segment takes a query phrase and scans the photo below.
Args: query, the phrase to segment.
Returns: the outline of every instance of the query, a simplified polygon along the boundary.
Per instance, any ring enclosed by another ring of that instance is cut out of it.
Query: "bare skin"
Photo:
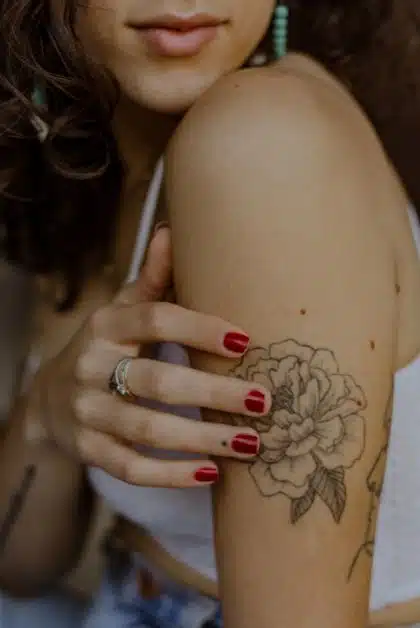
[[[254,344],[233,371],[239,378],[251,376],[262,385],[271,385],[272,409],[268,416],[252,421],[261,437],[261,453],[249,464],[222,463],[222,480],[215,488],[215,521],[220,591],[226,627],[278,626],[363,628],[368,624],[370,577],[377,511],[387,451],[393,374],[419,354],[420,268],[407,216],[407,199],[367,121],[350,97],[317,65],[301,57],[291,57],[276,68],[238,73],[212,89],[185,119],[169,151],[168,184],[174,241],[176,289],[181,304],[234,318],[252,329]],[[227,365],[207,356],[196,356],[193,364],[216,373],[229,373]],[[202,194],[191,194],[188,181],[195,180]],[[232,415],[232,425],[249,425],[248,420]],[[204,411],[209,422],[224,420],[216,413]],[[196,235],[191,241],[186,239],[186,225]],[[255,167],[259,154],[265,168]]]
[[[42,339],[44,361],[21,412],[23,429],[4,446],[19,464],[8,485],[0,488],[0,511],[8,537],[4,545],[2,577],[7,587],[18,586],[19,573],[27,574],[24,586],[29,590],[53,580],[74,561],[85,530],[81,516],[73,526],[51,516],[46,526],[35,490],[46,490],[50,511],[74,512],[83,492],[82,464],[94,464],[129,482],[154,486],[194,486],[198,462],[157,462],[135,454],[131,442],[232,458],[232,439],[239,434],[256,435],[264,443],[259,456],[221,464],[224,478],[215,494],[216,545],[226,628],[277,628],[279,619],[288,627],[364,628],[367,621],[370,556],[348,580],[348,573],[365,533],[370,501],[365,481],[384,446],[382,422],[395,371],[419,352],[419,270],[406,215],[407,199],[369,126],[354,103],[323,70],[302,57],[285,58],[284,65],[235,74],[268,31],[275,0],[222,0],[209,3],[179,2],[178,10],[211,9],[218,16],[220,37],[187,63],[155,54],[134,24],[167,9],[166,2],[93,0],[79,14],[78,32],[86,50],[116,78],[123,93],[115,113],[114,130],[127,173],[117,229],[114,278],[97,278],[86,288],[79,308],[66,318],[44,312]],[[177,128],[168,153],[167,199],[174,240],[175,283],[180,306],[161,304],[169,273],[167,231],[157,234],[151,253],[152,260],[137,285],[114,295],[124,277],[144,191],[152,166]],[[209,423],[199,427],[113,399],[107,390],[109,372],[122,355],[135,355],[142,348],[129,382],[135,393],[152,399],[203,406]],[[162,367],[150,359],[149,346],[156,341],[175,340],[200,351],[191,353],[199,371]],[[308,393],[296,412],[309,379],[337,402],[347,395],[352,414],[334,414],[323,438]],[[251,347],[231,356],[222,346],[226,332],[245,333],[252,332]],[[38,549],[35,556],[25,549],[23,521],[40,517],[44,527],[25,543]],[[259,412],[246,412],[244,401],[250,391],[259,392],[265,403]],[[37,481],[34,468],[38,463],[50,482]],[[17,504],[22,506],[14,528],[9,522]],[[287,372],[287,382],[267,383],[272,375],[279,378]],[[260,357],[264,365],[247,363],[248,355]],[[57,553],[44,550],[57,537]],[[153,262],[153,248],[158,247],[160,264]],[[296,382],[297,363],[302,382]]]
[[[164,295],[170,276],[170,241],[168,229],[164,228],[154,236],[142,275],[136,283],[125,288],[110,301],[104,285],[96,284],[82,305],[67,318],[49,314],[40,322],[45,334],[35,343],[43,350],[44,363],[37,374],[27,397],[19,400],[3,450],[4,481],[0,488],[0,510],[2,523],[1,578],[3,587],[24,594],[46,586],[71,567],[77,559],[90,519],[89,490],[84,480],[83,464],[98,466],[128,483],[152,486],[201,487],[204,480],[195,474],[202,468],[218,471],[214,462],[199,460],[172,462],[147,458],[135,452],[127,443],[139,444],[195,453],[246,458],[250,455],[235,451],[234,438],[239,434],[254,435],[254,429],[239,430],[231,426],[203,426],[185,419],[152,411],[123,401],[111,394],[108,387],[109,374],[119,359],[130,354],[135,358],[129,376],[129,386],[138,397],[194,406],[206,405],[235,412],[242,411],[250,386],[233,378],[208,375],[185,368],[161,364],[151,358],[149,347],[159,341],[175,341],[203,351],[214,352],[228,360],[238,356],[223,346],[226,333],[240,331],[218,318],[187,311],[175,305],[156,301]],[[205,478],[204,483],[214,482],[217,477]],[[39,517],[47,508],[51,516]],[[59,518],[52,515],[56,509],[62,514]],[[78,512],[80,517],[69,516],[69,512]],[[35,520],[40,522],[39,526],[28,525]]]
[[[57,540],[56,551],[53,558],[45,553],[45,543],[51,539],[51,531],[44,523],[39,538],[27,537],[28,521],[38,514],[40,502],[37,498],[40,482],[37,488],[36,480],[32,487],[32,497],[28,496],[25,509],[8,542],[8,548],[4,555],[4,581],[12,590],[25,592],[36,590],[36,588],[54,580],[58,574],[68,569],[77,556],[80,547],[80,543],[86,531],[86,520],[79,520],[79,526],[66,527],[64,516],[62,523],[57,526]],[[404,213],[399,214],[394,211],[394,203],[389,203],[389,210],[385,215],[386,233],[390,233],[394,239],[396,233],[402,234],[400,242],[404,242],[400,249],[398,281],[395,285],[395,298],[398,298],[401,305],[402,316],[400,320],[401,328],[400,339],[397,349],[396,368],[399,368],[408,362],[416,352],[418,337],[409,330],[415,330],[414,322],[417,311],[411,300],[407,298],[407,294],[413,294],[415,290],[408,290],[408,286],[416,282],[417,272],[416,259],[410,241],[410,236],[405,224]],[[48,484],[43,482],[44,490],[47,485],[50,492],[46,497],[53,513],[58,501],[62,504],[65,498],[70,508],[72,503],[83,495],[80,491],[84,484],[80,464],[76,463],[60,454],[49,445],[32,442],[29,446],[25,443],[27,460],[33,463],[35,451],[43,453],[39,457],[42,468],[47,468]],[[57,365],[49,371],[49,364],[58,364],[56,354],[61,355],[60,350],[70,336],[69,329],[80,329],[80,324],[90,316],[90,312],[81,308],[72,313],[70,322],[66,321],[67,328],[66,333],[62,332],[55,334],[54,345],[50,344],[45,370],[41,370],[39,386],[33,388],[31,397],[36,408],[35,397],[43,397],[35,391],[42,391],[41,380],[42,373],[57,372]],[[92,292],[87,292],[84,300],[91,308],[94,301],[91,294],[96,294],[96,308],[101,312],[99,319],[101,329],[107,328],[109,320],[114,321],[115,310],[107,306],[103,310],[103,303],[109,303],[113,289],[111,284],[107,284],[105,279],[91,287]],[[80,453],[73,449],[74,437],[76,433],[80,434],[80,425],[86,430],[85,419],[81,422],[70,419],[68,423],[69,429],[62,431],[63,422],[60,414],[60,419],[56,424],[56,432],[53,439],[61,439],[61,444],[74,455],[75,451],[80,458]],[[106,356],[106,351],[96,353],[96,364],[95,371],[102,373],[104,379],[95,381],[96,391],[104,387],[105,377],[105,369],[102,369],[102,364]],[[13,441],[11,433],[8,447],[13,454],[13,460],[25,459],[15,454],[20,450],[15,447],[18,441],[18,448],[22,448],[22,432],[19,439],[15,436]],[[398,187],[392,186],[395,202],[401,202],[401,207],[405,207],[405,197],[398,191]],[[306,320],[312,308],[305,303],[305,307],[299,306],[298,311],[300,319]],[[3,512],[6,512],[17,483],[5,492],[6,498]],[[370,557],[363,557],[362,564],[357,567],[364,573],[370,566]],[[115,326],[111,323],[108,329],[112,329],[111,336],[106,336],[106,344],[115,342]],[[85,387],[89,397],[94,392],[98,394],[92,386],[92,381],[87,374],[85,379],[90,385]],[[127,468],[115,467],[110,471],[126,478]],[[29,545],[31,548],[44,546],[44,551],[35,556],[28,551]],[[104,422],[104,439],[109,448],[113,435],[108,433]],[[374,351],[371,340],[367,343],[370,353],[375,355],[379,343],[376,337]],[[16,480],[22,478],[25,466],[19,466],[15,476]],[[28,580],[24,583],[18,579],[22,573],[28,574]],[[102,454],[107,449],[94,447],[96,455]],[[51,319],[45,318],[45,326],[52,330]],[[74,364],[74,356],[72,363],[67,359],[61,363],[67,368],[70,363]],[[189,584],[197,586],[196,578],[192,576]],[[42,413],[30,412],[29,417],[34,416],[41,417]],[[101,465],[106,467],[106,456],[101,459]],[[23,529],[26,533],[27,544],[23,543]],[[67,497],[63,490],[66,485],[65,477],[67,480]],[[166,229],[159,237],[166,239]],[[56,402],[59,408],[63,402],[62,398]],[[221,372],[227,373],[230,369],[222,367]],[[57,503],[54,499],[54,489],[57,490]],[[301,73],[300,60],[296,70]],[[347,567],[351,562],[351,553],[349,548],[349,559]],[[87,363],[91,359],[92,353],[87,353],[88,358]],[[41,419],[40,423],[45,429],[46,423]],[[63,355],[69,354],[69,348],[64,350]],[[355,552],[357,548],[357,542],[351,549]],[[90,420],[97,420],[93,412]],[[56,482],[51,482],[51,477],[57,478]],[[21,555],[21,562],[15,560]],[[127,329],[126,321],[122,328]],[[213,366],[209,364],[208,368],[212,370]],[[144,475],[142,481],[139,475],[139,482],[144,481]],[[125,459],[126,451],[124,447],[124,461]],[[118,272],[123,274],[122,267]],[[220,428],[220,424],[212,427]],[[52,462],[54,465],[51,473],[51,466]],[[61,466],[65,460],[65,467]],[[128,473],[134,473],[130,469]],[[89,513],[88,508],[84,512]],[[363,540],[361,535],[359,542]],[[116,458],[112,457],[113,463]],[[137,322],[136,316],[133,320]],[[48,359],[54,360],[50,363]],[[132,381],[133,386],[137,385]],[[118,442],[117,446],[122,447]],[[105,311],[105,321],[103,316]],[[127,422],[122,424],[127,426]],[[42,434],[38,430],[38,435]],[[9,464],[9,469],[13,467]],[[140,464],[138,468],[140,474]],[[16,565],[21,568],[16,569]]]
[[[165,255],[152,263],[135,288],[115,298],[126,275],[141,208],[154,165],[187,109],[223,74],[241,66],[266,34],[274,8],[274,0],[249,1],[247,11],[243,11],[243,0],[224,0],[205,7],[189,0],[171,8],[155,1],[90,0],[78,11],[75,27],[87,54],[110,72],[122,89],[112,123],[126,173],[119,207],[115,238],[115,263],[112,275],[102,273],[87,284],[76,309],[65,315],[55,314],[49,296],[53,286],[44,283],[46,298],[41,298],[38,333],[34,343],[42,355],[42,365],[18,411],[10,420],[14,428],[5,442],[3,461],[12,460],[0,489],[0,521],[7,533],[0,568],[1,585],[16,592],[35,591],[51,582],[74,563],[86,532],[86,524],[79,526],[79,517],[72,517],[73,526],[68,525],[69,519],[48,517],[35,538],[28,536],[26,523],[43,516],[35,497],[40,487],[46,492],[51,511],[76,512],[76,505],[85,491],[83,464],[94,464],[126,480],[148,485],[187,486],[200,485],[195,474],[202,462],[159,462],[138,456],[127,444],[127,440],[194,452],[247,458],[233,451],[233,437],[245,432],[230,426],[197,426],[182,419],[133,408],[110,396],[106,388],[111,370],[122,355],[137,355],[137,346],[148,345],[140,357],[130,384],[137,393],[159,400],[214,407],[226,411],[242,412],[250,386],[237,380],[157,365],[150,357],[150,345],[157,340],[178,341],[232,361],[247,348],[233,354],[223,346],[225,333],[244,332],[231,322],[159,303],[167,287],[169,248],[164,243]],[[188,13],[209,11],[220,21],[220,38],[191,62],[186,76],[176,60],[168,66],[163,58],[150,51],[135,25],[170,9]],[[9,516],[18,503],[21,507],[12,527]],[[35,457],[42,483],[31,472]],[[255,436],[258,446],[258,435],[251,427],[244,431]],[[266,412],[270,408],[270,395],[266,392]],[[203,461],[209,469],[216,470],[215,463]],[[30,490],[26,487],[29,468],[31,477]],[[82,518],[89,520],[89,509],[85,508]],[[133,330],[130,338],[125,337],[126,328]],[[26,500],[20,499],[23,486]],[[35,556],[27,548],[36,548]],[[180,80],[186,88],[179,90]],[[55,548],[49,540],[56,538]]]

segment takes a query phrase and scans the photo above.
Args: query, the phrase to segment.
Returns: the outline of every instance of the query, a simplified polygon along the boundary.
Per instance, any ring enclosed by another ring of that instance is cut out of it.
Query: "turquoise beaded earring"
[[[40,84],[36,84],[34,88],[32,94],[32,101],[36,106],[41,107],[46,105],[46,100],[45,91],[41,86]]]
[[[288,31],[289,9],[285,4],[278,4],[274,12],[273,33],[273,45],[274,55],[276,59],[283,57],[287,51]]]
[[[38,136],[38,138],[41,142],[45,141],[48,135],[49,131],[48,127],[44,121],[37,115],[33,115],[32,120],[32,124],[36,131]],[[34,88],[31,96],[33,104],[39,108],[46,107],[47,104],[45,90],[40,84],[36,84]]]

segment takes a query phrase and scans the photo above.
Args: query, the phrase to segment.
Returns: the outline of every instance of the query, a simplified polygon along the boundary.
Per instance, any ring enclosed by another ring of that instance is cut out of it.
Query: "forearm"
[[[30,443],[25,439],[24,424],[27,404],[26,399],[21,399],[9,421],[11,426],[2,445],[0,463],[0,586],[16,595],[32,595],[47,587],[73,566],[80,552],[90,519],[92,500],[86,483],[82,466],[70,459],[49,443]]]

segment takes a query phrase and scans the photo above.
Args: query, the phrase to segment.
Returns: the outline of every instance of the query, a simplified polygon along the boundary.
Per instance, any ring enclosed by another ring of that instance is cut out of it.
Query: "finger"
[[[259,384],[232,377],[213,374],[178,365],[146,359],[137,359],[130,362],[126,379],[129,389],[138,397],[166,403],[170,405],[183,405],[197,407],[250,416],[264,416],[269,412],[271,405],[271,393]]]
[[[165,342],[173,342],[203,351],[227,357],[238,357],[245,353],[249,345],[249,337],[246,333],[229,323],[218,317],[193,311],[171,303],[162,302],[158,303],[143,303],[121,308],[109,307],[102,316],[97,327],[98,335],[120,345]]]
[[[249,416],[264,416],[270,411],[272,400],[270,391],[256,382],[250,382],[235,377],[218,375],[196,370],[185,366],[141,358],[142,359],[132,359],[126,371],[126,384],[134,396],[171,405],[179,405],[204,408]],[[109,391],[109,375],[116,362],[116,356],[111,360],[109,355],[104,355],[96,370],[92,372],[91,377],[84,381],[105,391]]]
[[[128,305],[145,301],[153,301],[161,299],[171,283],[171,244],[170,231],[168,227],[162,227],[156,231],[150,243],[144,265],[137,280],[123,287],[113,302],[122,305]]]
[[[156,458],[148,458],[119,443],[112,437],[93,430],[87,429],[81,431],[79,439],[79,453],[86,464],[101,468],[112,476],[129,484],[151,487],[184,488],[204,486],[214,483],[218,478],[218,469],[214,463],[206,460],[196,461],[181,461],[163,460]]]
[[[171,414],[156,411],[146,407],[126,403],[120,399],[99,392],[93,394],[85,404],[80,418],[84,427],[104,432],[121,440],[157,449],[242,459],[254,458],[258,452],[260,443],[258,434],[250,428],[200,422]]]

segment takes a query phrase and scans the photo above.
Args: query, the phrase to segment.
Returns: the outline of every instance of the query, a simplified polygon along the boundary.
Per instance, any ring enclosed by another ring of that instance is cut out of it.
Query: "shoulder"
[[[168,152],[168,182],[174,194],[179,185],[192,184],[198,195],[213,199],[214,211],[225,211],[219,201],[222,194],[237,206],[245,200],[259,203],[260,215],[279,223],[292,220],[291,206],[300,208],[292,214],[312,228],[315,220],[337,220],[339,215],[378,227],[369,208],[382,204],[376,191],[395,186],[395,181],[379,141],[367,120],[343,89],[305,75],[272,68],[238,71],[224,78],[211,88],[187,114],[174,137]]]
[[[331,80],[321,80],[304,72],[282,71],[281,67],[242,70],[225,77],[208,90],[185,117],[171,143],[168,153],[168,171],[174,164],[178,174],[182,169],[198,182],[220,183],[229,188],[240,187],[246,189],[252,186],[258,188],[282,184],[282,196],[287,192],[298,198],[305,195],[305,189],[314,188],[321,193],[327,186],[332,194],[338,193],[338,184],[356,200],[357,194],[388,185],[393,176],[381,145],[369,122],[349,95]]]
[[[180,150],[184,147],[194,151],[195,157],[208,159],[210,149],[213,160],[222,163],[229,158],[262,157],[266,163],[287,163],[291,167],[295,158],[299,161],[300,171],[302,163],[314,160],[318,165],[322,156],[326,160],[334,154],[334,163],[338,153],[348,157],[344,160],[348,168],[350,156],[359,148],[361,157],[366,136],[370,134],[370,141],[375,143],[374,133],[353,101],[331,85],[308,75],[286,71],[274,67],[241,70],[223,78],[210,89],[187,114],[174,137],[170,150]],[[353,150],[348,154],[350,146]]]

